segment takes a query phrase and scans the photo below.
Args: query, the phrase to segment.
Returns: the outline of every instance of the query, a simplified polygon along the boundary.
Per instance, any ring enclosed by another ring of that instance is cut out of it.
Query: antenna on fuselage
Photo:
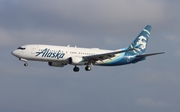
[[[67,45],[67,47],[70,47],[70,45]]]

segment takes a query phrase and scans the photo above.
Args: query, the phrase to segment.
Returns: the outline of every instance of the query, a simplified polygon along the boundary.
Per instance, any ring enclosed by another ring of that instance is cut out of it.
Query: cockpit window
[[[25,50],[25,48],[21,47],[16,48],[18,49]]]

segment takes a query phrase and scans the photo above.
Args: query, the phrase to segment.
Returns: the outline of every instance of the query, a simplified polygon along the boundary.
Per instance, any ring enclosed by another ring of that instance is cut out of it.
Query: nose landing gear
[[[28,63],[24,63],[25,68],[27,65],[28,67]]]
[[[25,62],[24,65],[25,67],[28,66],[27,60],[22,58],[19,58],[19,60]]]

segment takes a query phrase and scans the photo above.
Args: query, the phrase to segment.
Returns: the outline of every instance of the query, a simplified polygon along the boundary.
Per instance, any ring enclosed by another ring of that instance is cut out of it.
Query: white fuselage
[[[24,49],[18,49],[13,51],[12,54],[19,58],[21,58],[27,60],[37,61],[54,62],[65,62],[63,63],[68,64],[69,58],[72,57],[79,57],[95,55],[110,52],[114,51],[112,50],[104,50],[96,48],[82,48],[76,47],[62,46],[44,45],[25,45],[20,47]],[[103,61],[97,61],[96,64],[103,64]],[[76,65],[84,65],[80,63]],[[107,61],[107,60],[108,59],[104,60]]]

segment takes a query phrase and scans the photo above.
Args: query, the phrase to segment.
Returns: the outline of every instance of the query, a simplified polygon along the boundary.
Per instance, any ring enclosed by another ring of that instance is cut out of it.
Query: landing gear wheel
[[[27,65],[28,67],[28,63],[24,63],[25,68]]]
[[[76,67],[76,65],[73,69],[74,72],[78,72],[79,71],[79,67]]]
[[[86,66],[85,69],[86,71],[90,71],[91,69],[91,67],[90,66]]]

